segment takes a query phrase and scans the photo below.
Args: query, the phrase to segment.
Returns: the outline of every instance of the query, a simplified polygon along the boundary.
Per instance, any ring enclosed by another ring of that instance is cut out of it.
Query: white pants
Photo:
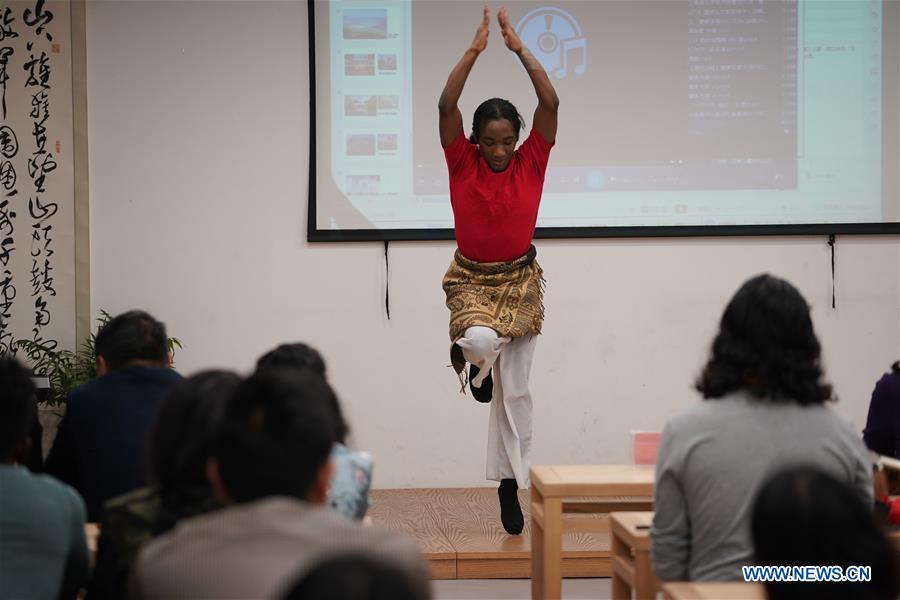
[[[532,398],[528,387],[532,362],[537,337],[533,333],[520,338],[500,337],[496,331],[487,327],[475,326],[467,329],[464,334],[456,343],[461,347],[466,361],[479,368],[480,372],[472,381],[473,387],[480,387],[489,370],[493,368],[493,393],[490,408],[486,468],[486,475],[488,480],[516,479],[519,488],[526,489],[529,485],[530,456],[532,440]]]

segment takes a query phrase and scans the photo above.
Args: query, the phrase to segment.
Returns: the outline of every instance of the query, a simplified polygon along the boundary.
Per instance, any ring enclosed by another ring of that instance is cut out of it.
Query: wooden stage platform
[[[433,579],[466,579],[529,578],[531,574],[531,547],[530,542],[529,491],[520,489],[519,496],[526,523],[522,536],[511,536],[504,531],[499,516],[499,506],[496,488],[427,488],[417,489],[372,490],[373,504],[369,512],[374,523],[404,533],[417,540],[429,564]],[[611,572],[610,561],[610,537],[607,531],[600,533],[563,535],[563,577],[609,577]],[[623,510],[628,510],[627,505],[631,499],[622,498]],[[597,520],[606,521],[606,515],[593,515]]]

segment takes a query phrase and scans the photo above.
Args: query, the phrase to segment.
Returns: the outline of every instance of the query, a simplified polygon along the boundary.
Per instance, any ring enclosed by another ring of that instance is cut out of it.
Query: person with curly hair
[[[663,430],[659,448],[654,495],[655,514],[651,531],[653,568],[661,580],[742,580],[741,566],[753,563],[750,521],[753,500],[762,482],[775,471],[797,464],[815,466],[851,487],[863,505],[873,508],[872,466],[868,454],[853,426],[828,406],[833,390],[823,379],[820,345],[814,331],[808,304],[793,284],[764,273],[745,282],[726,307],[709,358],[695,386],[705,399],[670,419]]]

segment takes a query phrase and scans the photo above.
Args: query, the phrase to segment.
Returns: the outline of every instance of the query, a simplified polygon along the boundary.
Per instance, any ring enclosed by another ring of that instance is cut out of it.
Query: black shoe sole
[[[481,369],[470,363],[469,378],[469,387],[475,400],[481,403],[490,403],[492,399],[493,387],[492,372],[489,372],[483,381],[481,387],[476,387],[472,385],[472,380],[477,376]]]

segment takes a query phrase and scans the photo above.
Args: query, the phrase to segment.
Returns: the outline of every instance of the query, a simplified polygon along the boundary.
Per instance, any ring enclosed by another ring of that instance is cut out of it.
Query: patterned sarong
[[[502,337],[521,337],[530,333],[540,335],[544,316],[543,300],[544,282],[542,269],[536,260],[536,248],[532,245],[526,254],[510,262],[480,263],[464,258],[457,249],[453,260],[444,277],[442,285],[446,295],[446,304],[451,312],[449,331],[451,340],[451,362],[457,374],[461,374],[466,362],[459,347],[455,343],[470,326],[484,326],[494,329]]]

